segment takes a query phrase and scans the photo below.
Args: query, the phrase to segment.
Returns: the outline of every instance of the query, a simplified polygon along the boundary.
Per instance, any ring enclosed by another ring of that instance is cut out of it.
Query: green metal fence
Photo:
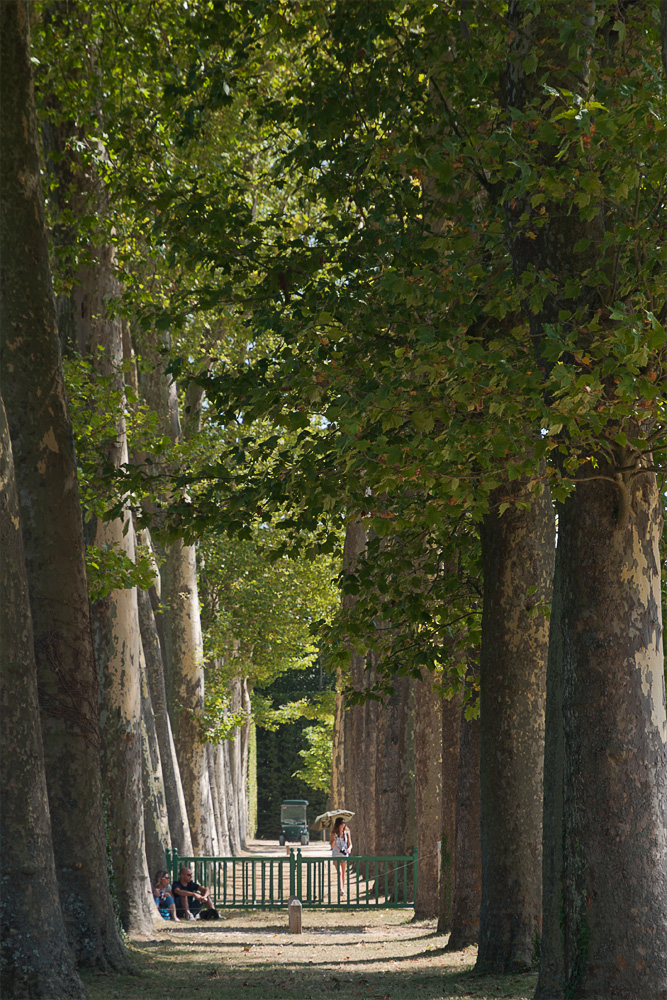
[[[347,908],[370,907],[413,908],[417,885],[417,853],[405,856],[353,856],[347,859],[344,883],[339,859],[317,856],[304,856],[300,849],[291,849],[289,856],[241,857],[181,857],[176,850],[167,851],[167,860],[173,883],[177,880],[180,867],[184,865],[191,867],[195,881],[208,887],[217,908],[273,908],[286,906],[290,897],[296,896],[306,908]]]

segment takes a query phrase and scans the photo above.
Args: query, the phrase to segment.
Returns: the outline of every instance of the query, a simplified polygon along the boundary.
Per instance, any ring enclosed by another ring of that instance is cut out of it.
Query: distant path
[[[288,856],[290,848],[300,849],[303,856],[323,856],[330,857],[331,853],[328,838],[326,840],[312,839],[308,845],[304,846],[296,842],[289,842],[284,846],[280,846],[278,840],[249,840],[245,849],[241,852],[243,856]]]

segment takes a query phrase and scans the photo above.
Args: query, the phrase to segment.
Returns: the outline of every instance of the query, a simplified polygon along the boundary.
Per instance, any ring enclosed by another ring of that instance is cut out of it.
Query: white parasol
[[[311,830],[323,830],[333,825],[337,818],[342,817],[346,822],[356,814],[350,810],[342,809],[334,809],[318,816],[311,826]]]

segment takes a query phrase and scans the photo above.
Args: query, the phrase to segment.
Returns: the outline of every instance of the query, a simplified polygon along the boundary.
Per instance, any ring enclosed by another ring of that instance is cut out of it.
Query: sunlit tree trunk
[[[0,886],[0,989],[2,995],[23,1000],[49,1000],[53,997],[84,998],[84,993],[67,940],[58,894],[42,746],[32,625],[12,453],[4,407],[0,397],[0,550],[3,556],[0,578],[0,782],[2,806],[0,813],[0,854],[3,870]],[[16,892],[4,882],[20,878],[21,890]],[[1,24],[3,32],[6,26],[6,11]],[[20,19],[24,11],[15,10]]]
[[[212,806],[215,823],[215,855],[223,854],[221,845],[223,836],[222,817],[220,803],[220,796],[218,784],[218,773],[216,765],[216,747],[210,743],[207,746],[207,762],[212,800]]]
[[[220,823],[219,835],[220,839],[220,851],[223,856],[229,856],[232,852],[230,840],[230,828],[228,808],[228,797],[227,778],[223,744],[218,744],[214,749],[216,776],[216,783],[219,799]]]
[[[533,239],[531,210],[526,196],[506,204],[507,234],[516,276],[548,277],[549,291],[539,309],[525,311],[540,365],[549,364],[544,347],[556,324],[572,342],[572,354],[563,358],[566,377],[572,377],[593,338],[599,351],[586,380],[611,381],[600,400],[602,412],[608,405],[610,418],[590,429],[600,443],[590,442],[591,462],[577,470],[577,488],[559,509],[556,596],[551,625],[547,713],[544,836],[544,920],[538,998],[664,997],[667,989],[667,825],[665,816],[667,749],[660,587],[662,502],[648,451],[631,451],[631,439],[648,437],[660,404],[645,403],[643,427],[614,406],[616,378],[605,374],[601,358],[620,356],[614,323],[609,323],[610,275],[604,256],[611,245],[617,262],[637,253],[629,203],[617,205],[602,170],[600,188],[585,212],[575,210],[569,198],[548,200],[541,207],[541,239]],[[597,75],[604,89],[607,120],[623,121],[621,115],[649,114],[654,88],[662,87],[647,59],[656,49],[637,50],[655,28],[651,3],[600,8],[600,17],[588,6],[566,10],[558,3],[529,4],[512,0],[508,9],[507,104],[512,113],[527,110],[532,135],[552,116],[544,104],[544,85],[572,94],[582,108]],[[560,142],[539,144],[534,151],[533,180],[568,184],[583,160]],[[646,294],[646,277],[639,257],[623,293],[634,311]],[[588,172],[597,178],[599,164],[613,160],[615,140],[604,135]],[[573,319],[560,320],[568,287],[577,288]],[[635,211],[655,213],[661,201],[642,204],[643,183],[636,185]],[[660,246],[660,230],[640,223],[641,243],[651,238],[654,251]],[[656,312],[665,308],[664,280],[650,291]],[[533,74],[526,69],[535,54],[549,72]],[[585,238],[586,254],[574,255],[571,248]],[[587,324],[596,316],[600,323],[592,339]],[[570,443],[563,434],[560,446],[567,451]]]
[[[250,744],[252,721],[252,708],[250,696],[250,687],[247,678],[243,678],[241,692],[241,705],[244,716],[244,722],[241,728],[241,785],[242,789],[241,800],[243,804],[243,825],[242,838],[245,846],[249,836],[249,790],[248,785]]]
[[[559,531],[548,687],[545,817],[545,910],[538,998],[640,997],[651,1000],[664,997],[667,989],[667,741],[660,585],[662,509],[656,476],[648,472],[633,481],[627,523],[619,523],[619,493],[615,484],[600,479],[581,485],[559,509]],[[594,474],[613,476],[601,457]]]
[[[204,709],[204,686],[203,645],[198,596],[196,549],[179,539],[164,548],[161,572],[164,615],[162,626],[164,645],[166,683],[169,711],[187,811],[194,854],[210,854],[212,849],[212,802],[205,744],[201,741],[201,719]],[[160,430],[176,444],[183,440],[176,384],[166,374],[156,338],[152,336],[138,345],[143,358],[143,368],[140,374],[140,385],[144,397],[160,418]]]
[[[2,15],[2,64],[1,71],[2,109],[0,141],[3,152],[2,270],[3,316],[2,324],[3,390],[13,448],[32,614],[43,737],[44,758],[56,869],[63,915],[76,960],[83,964],[126,969],[127,957],[116,927],[106,876],[106,852],[100,781],[100,751],[97,704],[97,683],[89,613],[81,518],[71,426],[66,412],[54,301],[51,287],[29,56],[27,6],[21,2],[0,4]]]
[[[239,801],[238,772],[235,765],[238,756],[235,752],[234,745],[238,739],[238,735],[233,738],[225,740],[222,746],[224,766],[225,785],[227,796],[228,827],[231,851],[232,855],[237,856],[241,851],[241,832],[239,816]]]
[[[249,706],[249,696],[246,678],[237,677],[230,682],[231,698],[231,712],[238,714],[243,714],[246,720],[242,726],[236,727],[233,738],[225,742],[229,743],[229,760],[232,776],[232,784],[234,803],[233,815],[240,847],[244,847],[247,837],[247,731],[249,724],[248,714]]]
[[[150,597],[147,592],[138,590],[138,601],[141,632],[157,738],[160,752],[171,846],[176,848],[183,856],[192,856],[192,845],[185,801],[168,711],[161,651],[157,628]]]
[[[152,880],[155,871],[166,867],[166,850],[171,846],[161,758],[145,662],[142,667],[142,784],[147,861],[150,875]]]
[[[112,592],[93,604],[93,620],[100,693],[103,782],[107,799],[107,825],[121,918],[127,931],[144,934],[152,932],[153,910],[145,849],[142,780],[141,687],[143,653],[139,623],[136,586]],[[110,378],[121,395],[123,391],[123,346],[121,321],[108,314],[108,301],[119,296],[113,248],[101,245],[95,251],[95,263],[79,273],[72,294],[79,349],[89,357],[95,370],[104,377]],[[135,530],[128,510],[112,521],[96,520],[94,544],[99,548],[124,554],[131,562],[135,562]],[[108,459],[117,467],[128,462],[128,447],[124,414],[116,417],[116,439],[106,449]],[[107,210],[105,194],[99,181],[88,172],[81,181],[81,202],[92,201],[101,213]]]
[[[477,970],[498,972],[528,968],[533,964],[535,943],[541,932],[541,875],[545,684],[548,647],[548,623],[542,607],[550,604],[554,561],[555,529],[553,508],[547,491],[540,497],[528,496],[519,483],[503,485],[491,497],[491,509],[484,521],[482,535],[484,582],[480,684],[481,818],[482,828],[482,893]],[[512,501],[503,513],[498,512],[501,501]],[[529,510],[516,505],[524,500],[530,502]]]

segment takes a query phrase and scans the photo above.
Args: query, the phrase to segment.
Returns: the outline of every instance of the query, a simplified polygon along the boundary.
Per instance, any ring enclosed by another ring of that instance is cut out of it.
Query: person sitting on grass
[[[192,880],[192,870],[187,866],[182,866],[179,871],[179,880],[173,884],[172,890],[176,901],[176,911],[178,917],[188,920],[194,919],[202,908],[214,910],[214,906],[210,896],[210,890]]]
[[[175,900],[171,892],[168,872],[164,870],[160,870],[156,872],[152,891],[154,900],[159,911],[168,911],[171,920],[178,922]]]

